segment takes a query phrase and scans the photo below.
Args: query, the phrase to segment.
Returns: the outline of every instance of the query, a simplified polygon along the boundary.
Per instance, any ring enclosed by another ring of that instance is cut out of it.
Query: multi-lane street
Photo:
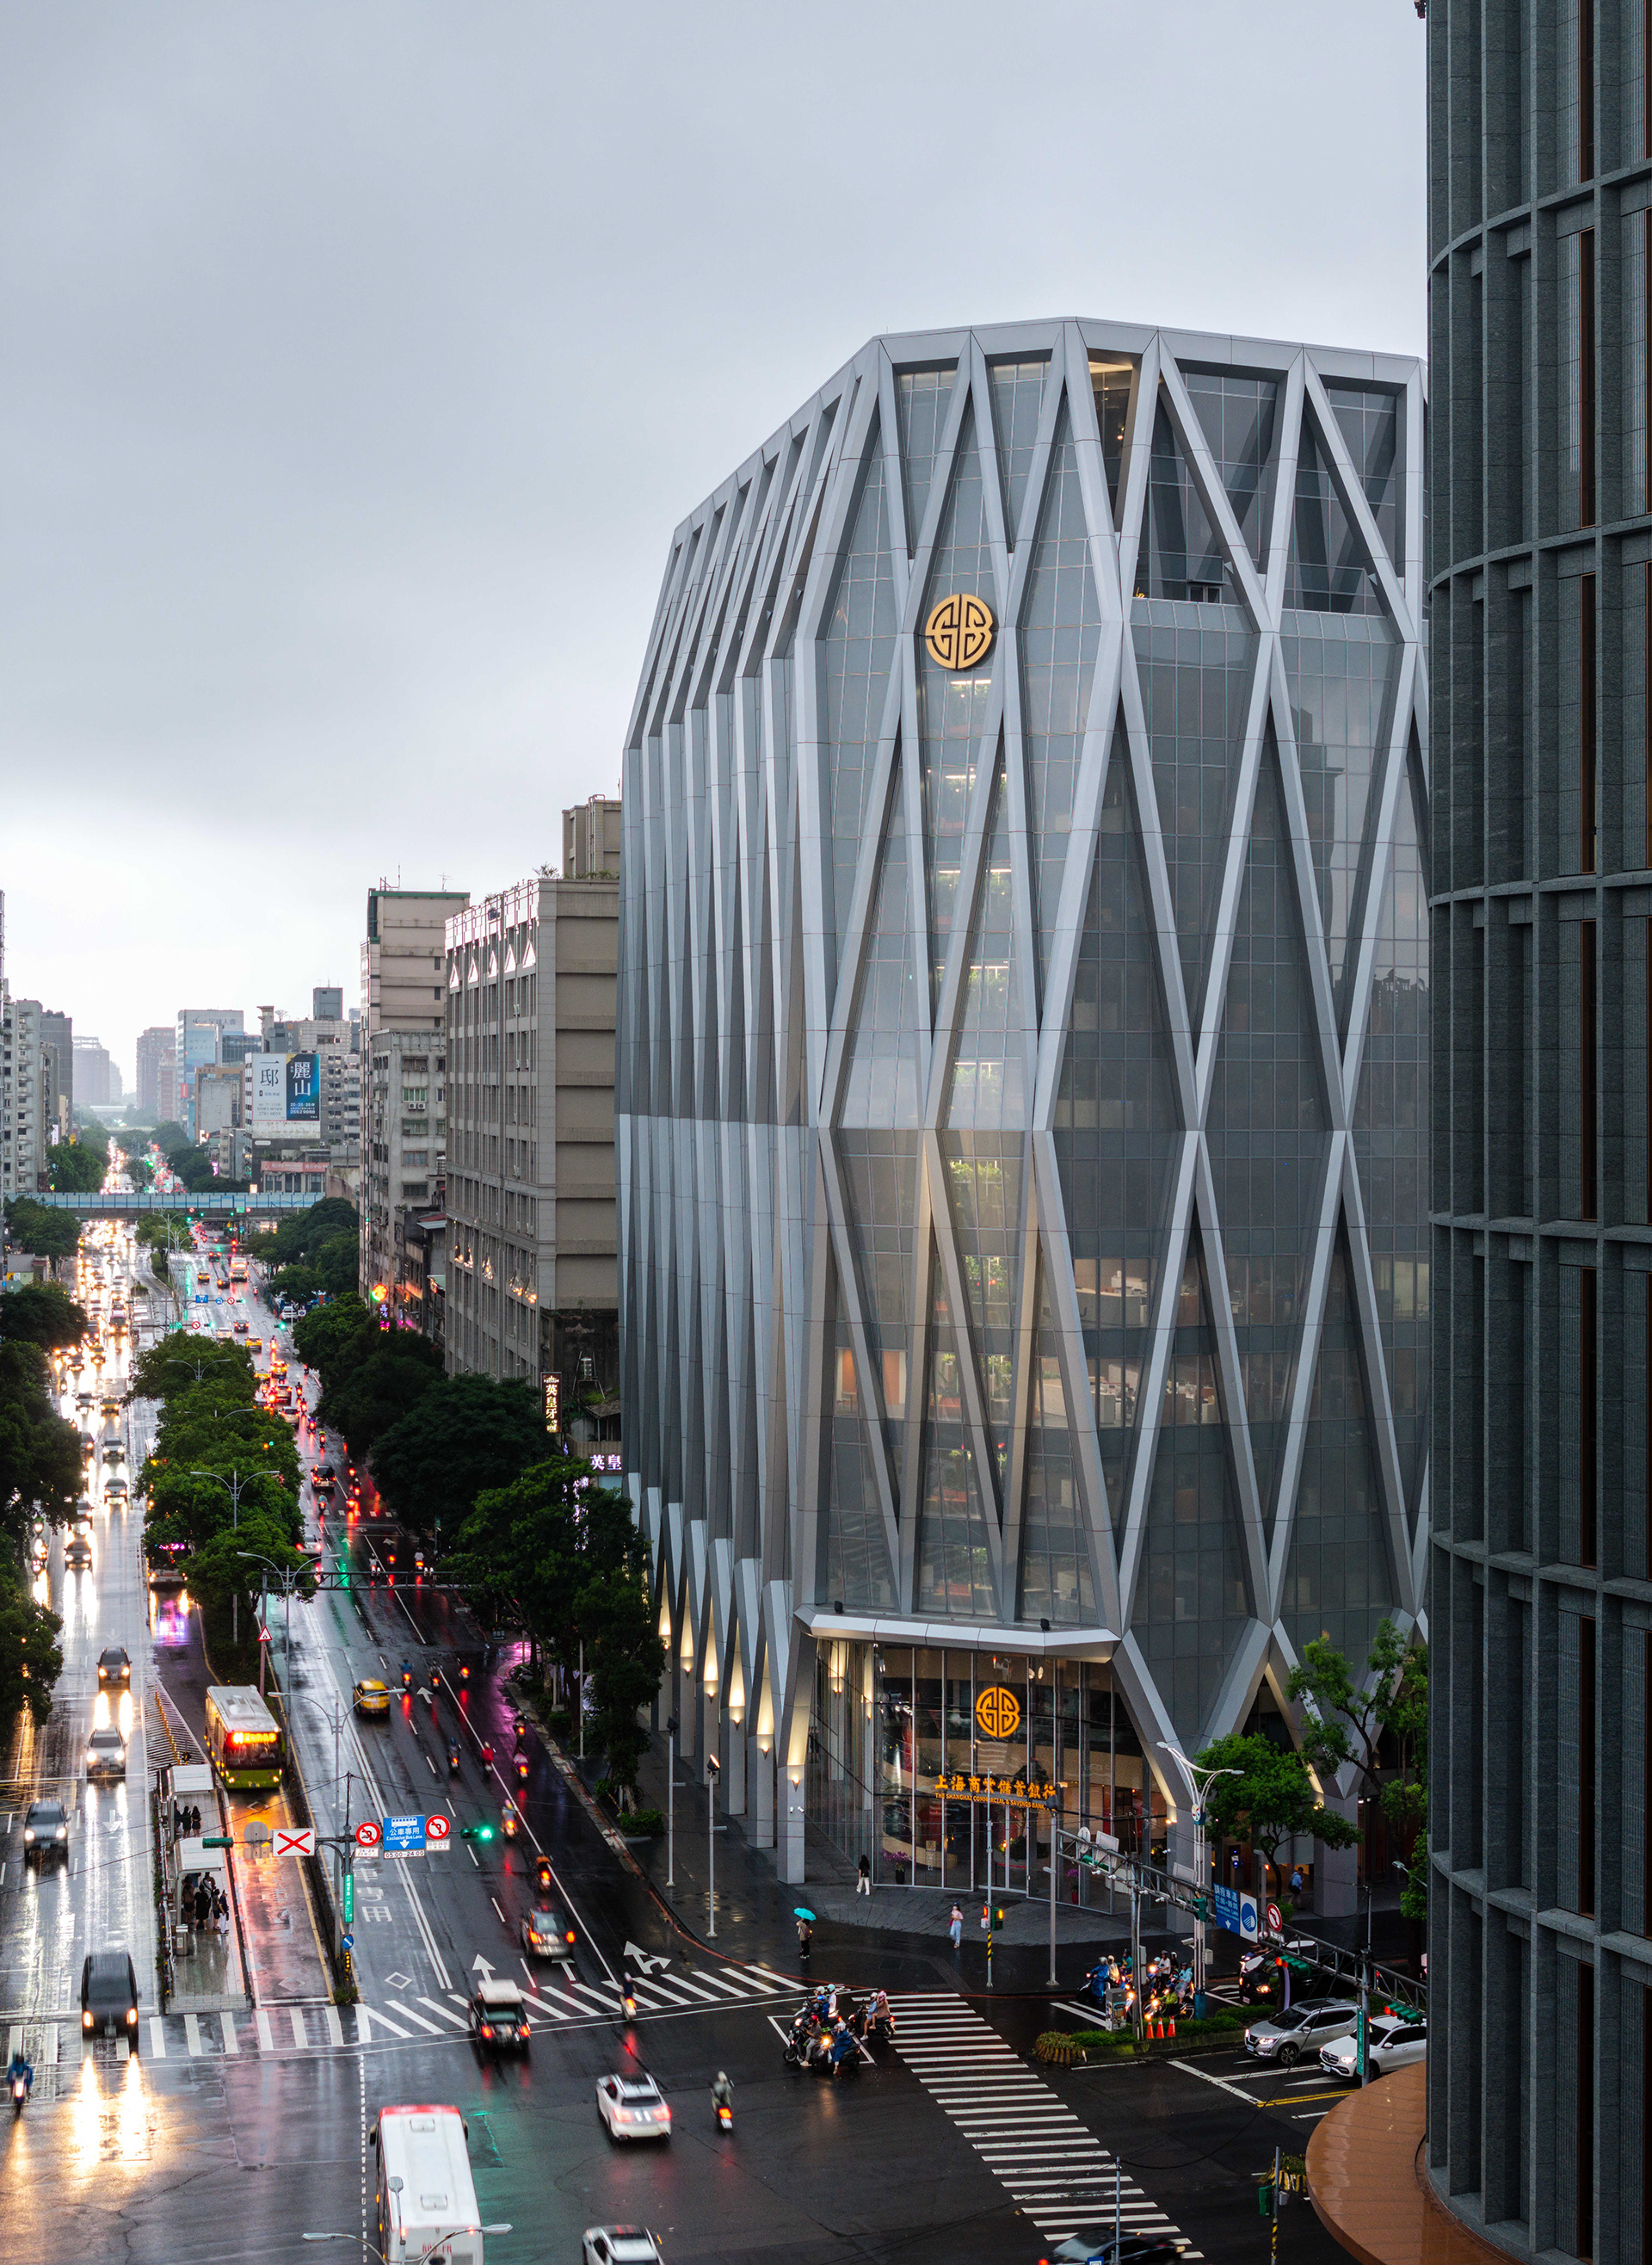
[[[124,2254],[181,2265],[299,2256],[307,2233],[342,2234],[365,2257],[368,2124],[387,2102],[449,2101],[464,2110],[481,2211],[514,2229],[487,2244],[500,2261],[577,2258],[586,2226],[629,2220],[651,2226],[670,2258],[1034,2260],[1075,2227],[1178,2240],[1196,2258],[1261,2254],[1249,2173],[1304,2139],[1330,2087],[1314,2072],[1259,2073],[1235,2054],[1146,2068],[1050,2072],[1031,2056],[1039,2029],[1081,2023],[1085,2008],[1037,1994],[965,1992],[930,1944],[870,1932],[830,1946],[833,1975],[858,1987],[887,1985],[897,2014],[897,2044],[849,2087],[786,2071],[782,2038],[802,1992],[781,1948],[729,1959],[693,1937],[610,1846],[535,1737],[520,1779],[505,1669],[453,1595],[411,1575],[411,1543],[389,1526],[368,1483],[353,1518],[340,1490],[320,1512],[313,1467],[349,1471],[344,1442],[299,1422],[306,1525],[329,1584],[312,1603],[268,1608],[269,1655],[286,1689],[297,1767],[323,1838],[409,1812],[449,1820],[443,1853],[355,1864],[353,1928],[358,2002],[338,2005],[297,1862],[235,1851],[237,1915],[251,1998],[199,2010],[157,2001],[150,1785],[199,1731],[200,1641],[188,1606],[147,1588],[137,1510],[109,1498],[108,1482],[140,1473],[157,1411],[142,1402],[104,1413],[125,1392],[148,1258],[105,1229],[84,1285],[104,1342],[100,1365],[65,1373],[63,1411],[93,1433],[91,1570],[67,1569],[62,1534],[51,1537],[40,1591],[63,1616],[64,1670],[49,1724],[13,1740],[0,1832],[0,2018],[39,2071],[31,2106],[2,2138],[14,2240],[47,2256]],[[283,1357],[307,1409],[315,1394],[267,1306],[207,1266],[174,1264],[191,1329],[258,1340],[257,1366]],[[76,1991],[87,1950],[129,1948],[141,1988],[137,2046],[80,2041]],[[669,2144],[616,2147],[597,2116],[594,2087],[609,2072],[653,2074],[674,2112]],[[467,1998],[484,1976],[519,1983],[535,2029],[528,2055],[494,2061],[470,2039]],[[25,1868],[19,1834],[28,1801],[53,1794],[72,1812],[66,1864]],[[107,1717],[129,1734],[126,1781],[92,1789],[83,1766],[90,1730]],[[577,1937],[571,1963],[551,1967],[528,1953],[522,1923],[549,1904]],[[294,1821],[290,1795],[236,1794],[230,1823]],[[130,1696],[98,1694],[97,1656],[112,1644],[131,1656]],[[735,2132],[717,2131],[708,2087],[720,2069],[735,2085]],[[1291,2254],[1329,2258],[1330,2244],[1306,2212],[1291,2225]],[[388,1712],[364,1715],[353,1695],[369,1679],[390,1686]],[[635,1972],[635,2018],[619,2002],[626,1968]],[[120,1304],[130,1325],[118,1340],[107,1317]]]

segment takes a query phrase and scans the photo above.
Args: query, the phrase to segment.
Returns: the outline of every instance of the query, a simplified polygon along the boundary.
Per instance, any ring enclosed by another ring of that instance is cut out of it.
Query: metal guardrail
[[[1427,2014],[1427,1977],[1414,1977],[1301,1931],[1276,1935],[1260,1929],[1254,1947],[1243,1935],[1234,1938],[1246,1947],[1284,1960],[1295,1970],[1310,1975],[1316,1983],[1357,1992],[1363,1986],[1376,1995]],[[1159,1902],[1217,1925],[1213,1893],[1201,1893],[1196,1884],[1142,1860],[1096,1847],[1091,1860],[1092,1868],[1121,1893],[1138,1892],[1144,1902]]]

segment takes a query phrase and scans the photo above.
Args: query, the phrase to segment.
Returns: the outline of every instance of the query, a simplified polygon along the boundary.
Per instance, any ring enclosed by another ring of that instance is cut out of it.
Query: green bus
[[[258,1691],[251,1686],[210,1686],[206,1697],[206,1741],[210,1761],[226,1788],[269,1788],[280,1784],[285,1761],[285,1736]]]

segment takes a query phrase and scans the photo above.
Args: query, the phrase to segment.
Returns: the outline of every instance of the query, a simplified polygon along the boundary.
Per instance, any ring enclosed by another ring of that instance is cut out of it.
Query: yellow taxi
[[[386,1685],[375,1679],[367,1679],[355,1681],[353,1691],[353,1701],[355,1711],[365,1715],[389,1715],[391,1696]]]
[[[250,1336],[244,1340],[245,1349],[251,1353],[256,1354],[263,1351],[263,1341],[258,1337]]]

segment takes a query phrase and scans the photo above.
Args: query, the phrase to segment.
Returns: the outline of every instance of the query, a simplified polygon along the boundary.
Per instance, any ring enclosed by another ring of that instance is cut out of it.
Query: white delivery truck
[[[418,2261],[443,2261],[443,2265],[484,2265],[484,2234],[510,2232],[510,2225],[482,2225],[470,2173],[466,2123],[456,2107],[441,2105],[396,2105],[382,2107],[370,2130],[376,2164],[376,2247],[386,2265],[418,2265]]]

